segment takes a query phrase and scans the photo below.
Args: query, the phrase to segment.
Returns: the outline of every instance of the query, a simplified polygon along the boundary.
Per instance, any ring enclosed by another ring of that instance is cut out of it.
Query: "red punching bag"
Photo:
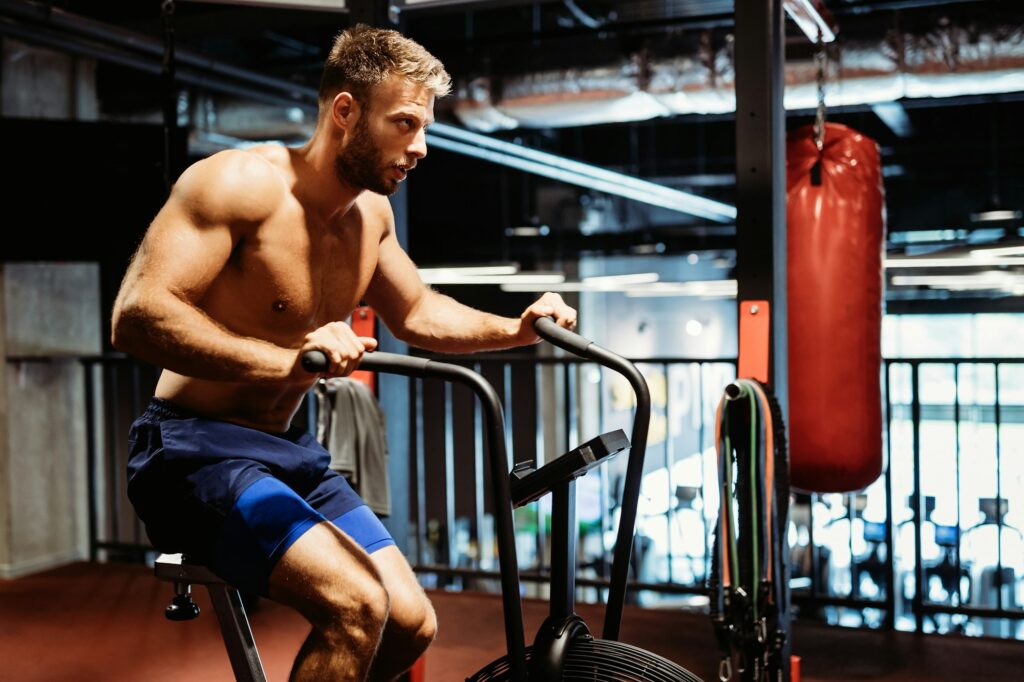
[[[882,471],[881,340],[882,298],[882,254],[886,227],[879,151],[876,142],[845,126],[828,122],[822,152],[817,150],[812,125],[791,132],[787,140],[787,216],[789,433],[792,486],[811,492],[839,492],[859,490],[873,482]]]

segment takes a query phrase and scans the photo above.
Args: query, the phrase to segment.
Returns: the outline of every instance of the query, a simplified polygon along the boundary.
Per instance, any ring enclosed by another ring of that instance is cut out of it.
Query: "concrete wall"
[[[0,347],[6,361],[0,366],[0,566],[0,577],[15,577],[86,557],[88,548],[85,404],[83,367],[74,356],[101,352],[100,272],[97,264],[73,263],[7,263],[0,270],[0,320],[3,326]]]
[[[0,41],[0,74],[1,80],[0,115],[5,117],[82,120],[93,121],[98,119],[99,105],[96,93],[96,62],[90,59],[80,58],[55,51],[26,44],[16,40],[7,38]]]

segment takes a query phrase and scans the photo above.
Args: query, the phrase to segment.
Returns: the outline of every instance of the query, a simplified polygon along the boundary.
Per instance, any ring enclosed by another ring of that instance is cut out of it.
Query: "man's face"
[[[389,79],[374,88],[370,95],[368,106],[361,107],[355,125],[346,136],[336,157],[335,165],[339,180],[351,186],[384,195],[392,195],[407,174],[426,153],[425,129],[433,120],[433,95],[430,91],[399,76],[392,75]]]

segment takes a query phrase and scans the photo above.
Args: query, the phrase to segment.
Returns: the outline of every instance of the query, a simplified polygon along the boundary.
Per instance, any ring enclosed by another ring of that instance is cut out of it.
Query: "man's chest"
[[[380,237],[365,227],[348,223],[329,229],[294,223],[290,226],[281,224],[264,226],[239,244],[224,275],[223,289],[240,297],[236,307],[240,322],[262,329],[274,328],[284,335],[303,333],[332,321],[345,319],[363,296],[376,268]]]

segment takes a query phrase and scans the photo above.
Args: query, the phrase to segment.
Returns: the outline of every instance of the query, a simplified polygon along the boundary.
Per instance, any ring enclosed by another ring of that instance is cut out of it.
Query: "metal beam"
[[[729,224],[735,218],[735,209],[730,205],[559,156],[526,148],[438,122],[427,140],[437,147],[483,159],[546,177]],[[156,75],[162,72],[163,45],[155,38],[54,9],[46,14],[39,6],[17,0],[0,0],[0,12],[21,21],[0,21],[0,34],[63,51],[115,63]],[[312,112],[317,112],[317,89],[260,74],[209,59],[198,53],[180,49],[175,53],[177,81],[200,88],[282,106],[296,106]],[[395,2],[388,3],[381,0],[365,0],[349,3],[354,18],[380,19]],[[386,21],[399,18],[393,11]]]
[[[768,382],[777,396],[784,415],[788,413],[787,389],[786,294],[786,182],[783,92],[784,88],[784,33],[782,0],[735,0],[736,173],[737,218],[736,222],[738,318],[742,321],[747,309],[753,316],[759,309],[753,301],[768,301],[770,314]],[[791,645],[788,602],[779,606],[778,626],[787,636],[781,652],[781,682],[791,681],[789,664]],[[739,673],[742,682],[754,682],[754,665]],[[788,585],[788,570],[774,579]],[[741,355],[745,352],[741,333]]]
[[[435,123],[428,134],[428,143],[440,148],[489,161],[553,179],[722,223],[731,224],[736,216],[736,209],[731,205],[606,169],[508,142],[446,124]]]
[[[876,115],[897,137],[906,138],[913,134],[914,129],[906,110],[900,102],[894,101],[892,102],[883,102],[872,104],[871,109]]]
[[[737,277],[739,284],[739,300],[768,300],[771,312],[771,363],[769,378],[781,403],[785,406],[786,370],[786,273],[785,154],[783,92],[783,56],[784,36],[782,0],[736,0],[736,39],[735,46],[737,107],[736,116]]]
[[[37,26],[43,33],[35,32],[36,36],[44,36],[63,45],[82,45],[88,43],[89,53],[81,49],[76,53],[129,66],[156,65],[158,72],[164,49],[162,42],[157,38],[54,8],[20,0],[0,0],[0,13],[25,24]],[[229,80],[239,81],[258,88],[255,99],[261,99],[259,95],[269,90],[279,93],[278,98],[290,98],[295,103],[307,102],[316,107],[318,90],[283,79],[275,78],[220,62],[187,48],[177,47],[174,60],[178,63],[179,76],[189,67],[193,75],[201,74],[211,85],[211,89],[218,89],[215,84]],[[25,35],[32,30],[18,24],[9,24],[6,31],[13,36],[17,31]],[[109,58],[104,56],[105,45],[120,48],[123,52],[108,52]],[[141,69],[151,72],[151,66]],[[128,62],[132,57],[136,60],[133,64]]]

